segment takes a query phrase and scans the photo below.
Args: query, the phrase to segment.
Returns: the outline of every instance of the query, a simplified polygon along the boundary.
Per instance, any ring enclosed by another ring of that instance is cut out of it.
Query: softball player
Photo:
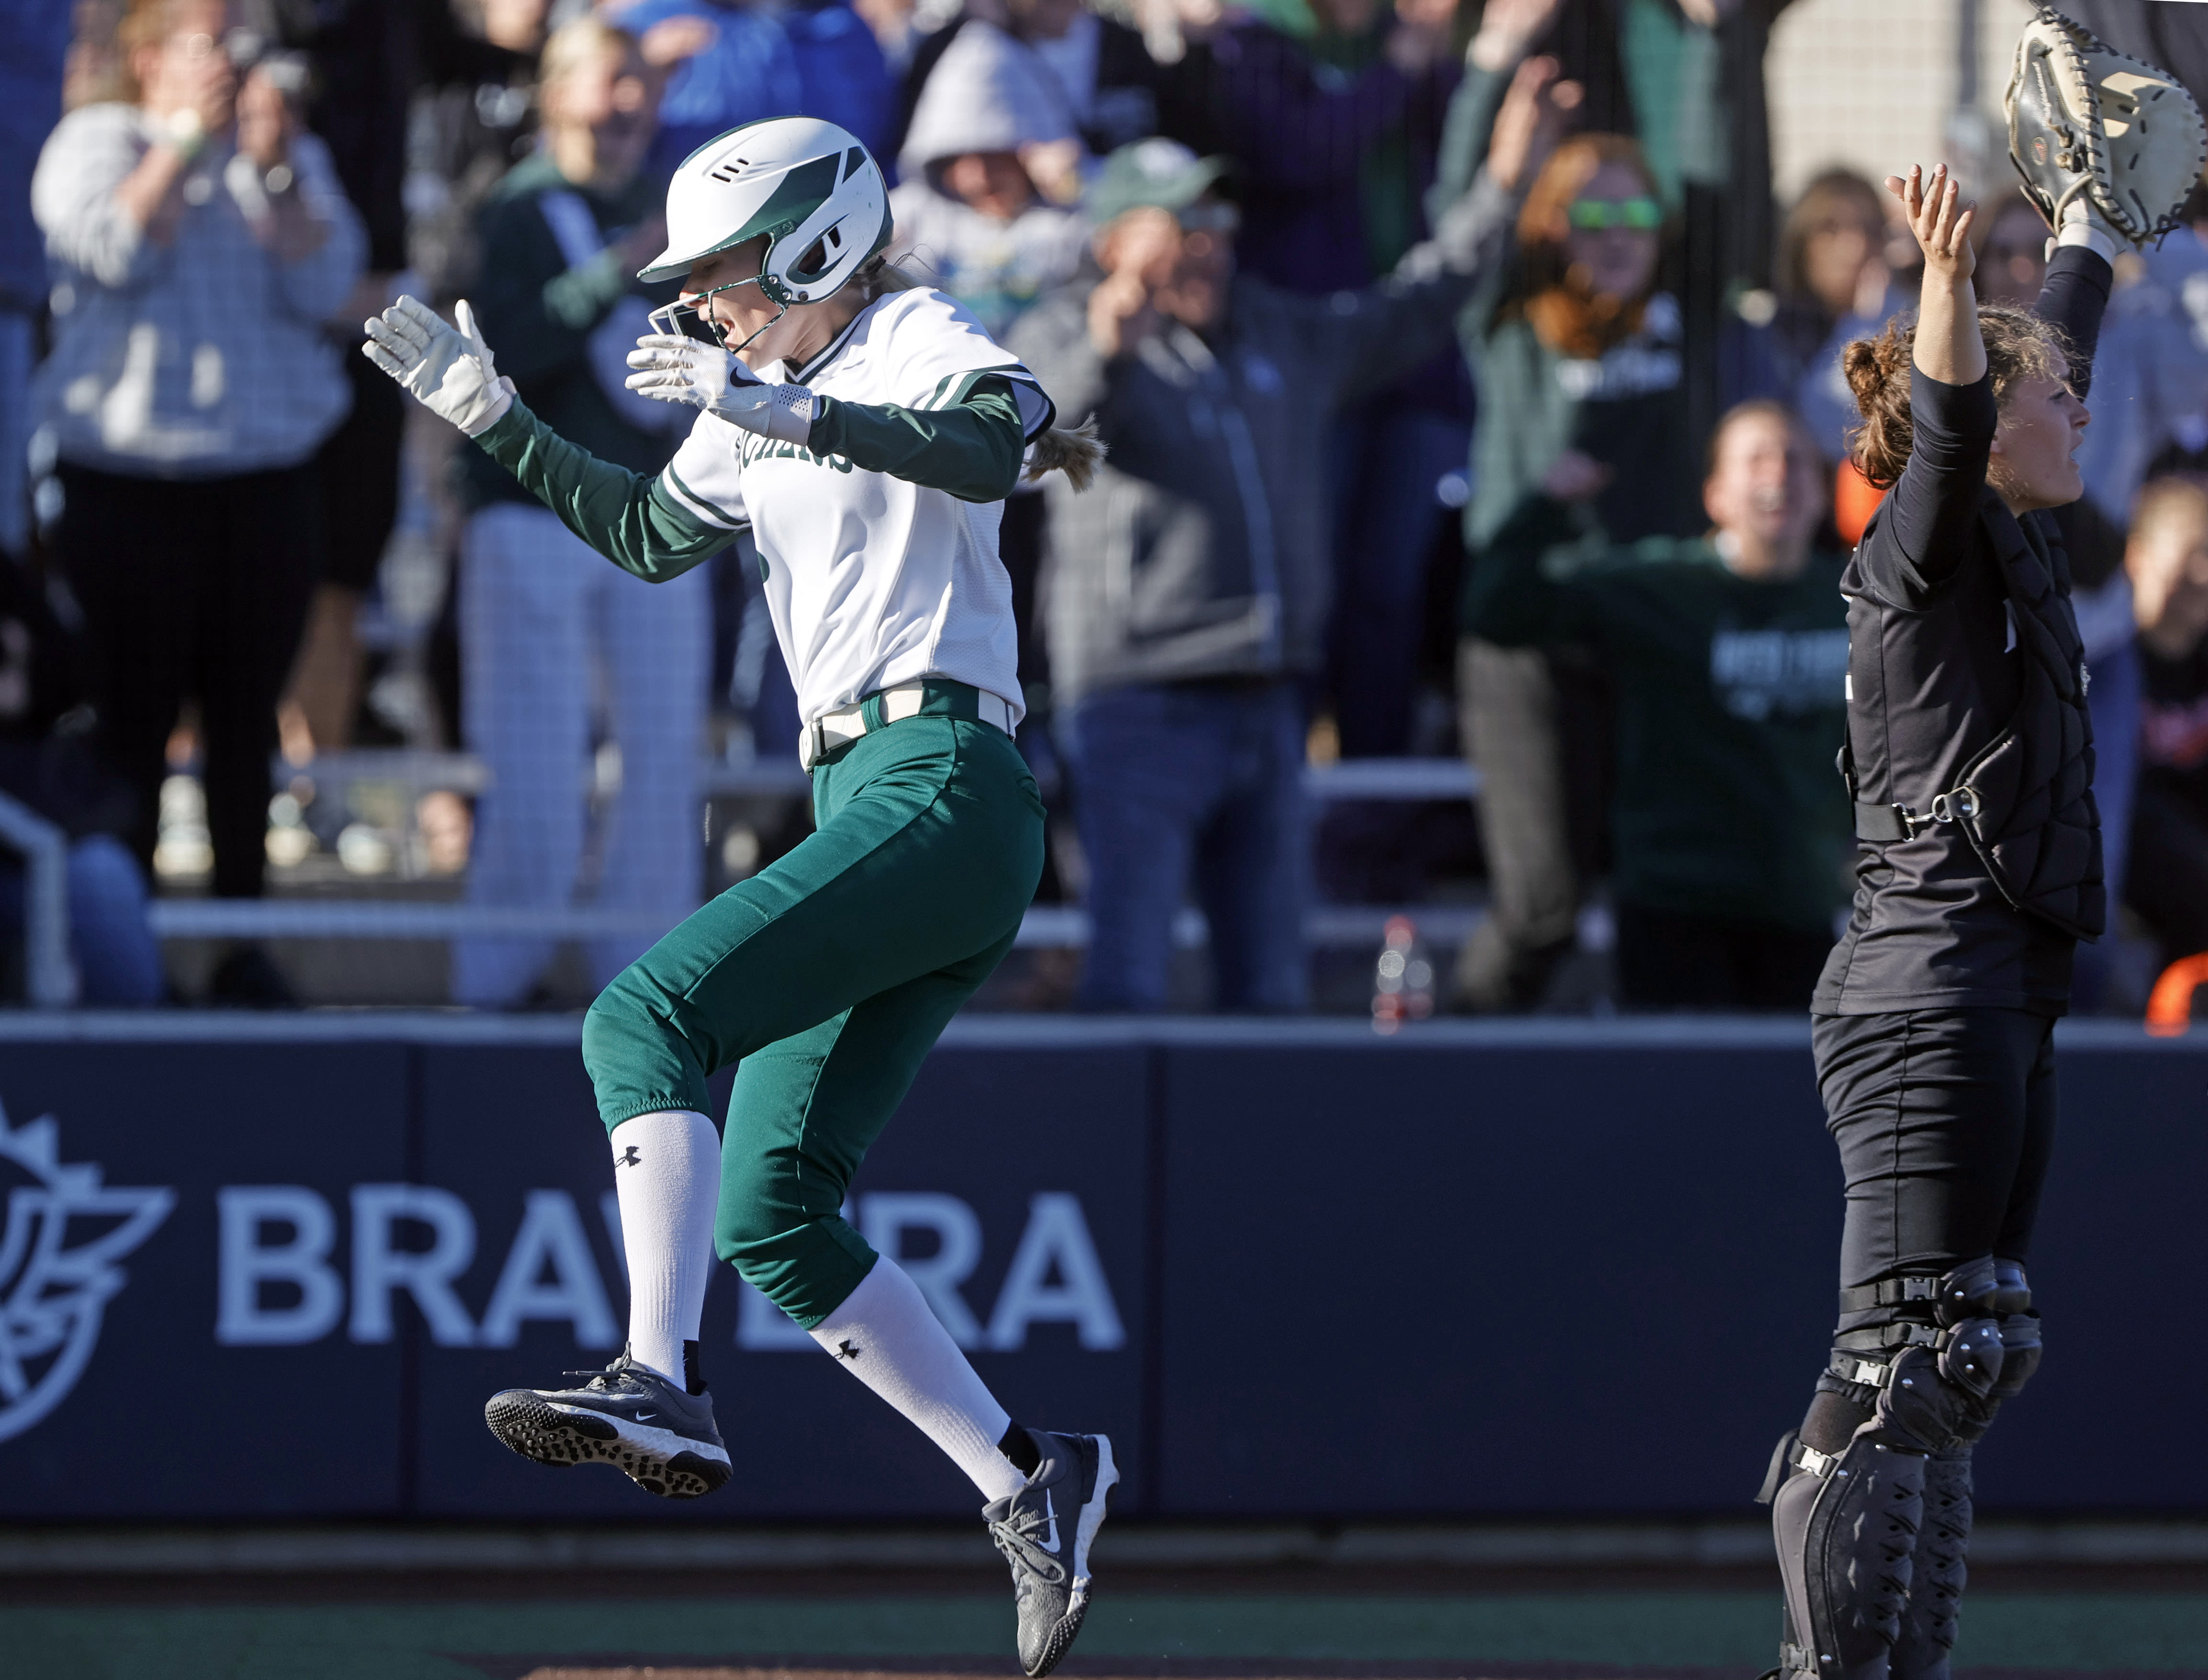
[[[669,188],[669,248],[640,278],[686,279],[681,302],[714,342],[667,330],[639,339],[630,387],[702,411],[669,467],[648,478],[597,459],[549,431],[513,397],[463,302],[457,331],[411,298],[367,324],[369,357],[469,435],[602,554],[648,581],[679,576],[748,528],[756,540],[771,619],[798,693],[819,827],[791,854],[698,911],[613,982],[588,1012],[582,1047],[611,1143],[632,1292],[631,1340],[620,1359],[577,1388],[501,1392],[486,1407],[490,1427],[513,1450],[549,1465],[609,1461],[663,1497],[708,1493],[731,1473],[699,1371],[697,1333],[714,1250],[947,1453],[984,1493],[989,1532],[1012,1566],[1023,1666],[1047,1674],[1078,1632],[1089,1594],[1088,1553],[1118,1475],[1106,1437],[1031,1431],[1008,1418],[900,1267],[873,1252],[838,1213],[851,1175],[946,1023],[1009,951],[1041,868],[1041,804],[1011,736],[1022,716],[1011,591],[996,547],[1003,502],[1028,463],[1086,480],[1098,449],[1062,429],[1035,379],[950,298],[885,272],[879,256],[892,231],[881,171],[857,140],[832,123],[786,117],[730,130],[687,159]],[[718,1133],[705,1111],[707,1076],[740,1063],[727,1122]]]

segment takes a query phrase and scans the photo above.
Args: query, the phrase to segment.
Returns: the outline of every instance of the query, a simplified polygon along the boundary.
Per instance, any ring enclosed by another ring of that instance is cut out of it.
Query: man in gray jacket
[[[1157,138],[1113,153],[1091,197],[1099,268],[1031,309],[1007,340],[1068,417],[1094,412],[1110,451],[1094,490],[1077,498],[1051,485],[1052,555],[1042,591],[1054,697],[1076,787],[1095,928],[1079,1004],[1098,1011],[1156,1011],[1166,1005],[1173,921],[1192,876],[1209,923],[1219,1008],[1236,1011],[1296,1011],[1307,1001],[1302,921],[1309,860],[1299,791],[1305,725],[1298,681],[1321,668],[1331,594],[1329,455],[1336,408],[1379,388],[1446,341],[1455,311],[1504,250],[1519,193],[1554,140],[1553,59],[1525,65],[1501,109],[1482,175],[1384,281],[1322,298],[1289,294],[1234,271],[1234,209],[1213,192],[1225,164]]]

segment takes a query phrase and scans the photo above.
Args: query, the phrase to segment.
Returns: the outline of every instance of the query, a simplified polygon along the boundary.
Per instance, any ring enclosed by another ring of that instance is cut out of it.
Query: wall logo
[[[0,1221],[0,1442],[19,1435],[41,1421],[72,1390],[97,1344],[105,1304],[129,1282],[120,1262],[146,1241],[173,1209],[176,1197],[171,1189],[103,1187],[101,1167],[94,1164],[62,1165],[57,1123],[50,1114],[13,1131],[0,1111],[0,1185],[5,1187],[4,1221]]]

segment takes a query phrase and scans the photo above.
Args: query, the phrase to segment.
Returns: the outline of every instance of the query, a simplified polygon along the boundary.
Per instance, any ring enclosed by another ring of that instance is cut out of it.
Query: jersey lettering
[[[838,456],[819,457],[805,447],[746,432],[740,438],[737,446],[740,465],[747,467],[764,459],[784,459],[800,460],[847,474],[854,471],[853,464],[847,459]]]

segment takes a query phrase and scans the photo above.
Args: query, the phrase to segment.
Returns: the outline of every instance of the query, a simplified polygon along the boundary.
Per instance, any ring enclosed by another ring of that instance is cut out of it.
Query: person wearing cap
[[[1502,258],[1521,183],[1554,141],[1556,63],[1543,58],[1523,65],[1500,110],[1485,168],[1388,278],[1365,290],[1305,298],[1236,272],[1234,209],[1216,191],[1227,165],[1159,138],[1114,152],[1092,192],[1095,273],[1047,298],[1017,322],[1008,341],[1066,413],[1095,411],[1107,452],[1099,495],[1076,500],[1051,487],[1053,553],[1043,590],[1053,683],[1090,875],[1091,947],[1078,1001],[1091,1011],[1157,1011],[1167,1005],[1173,918],[1192,879],[1209,921],[1218,1007],[1238,1012],[1302,1009],[1308,990],[1301,927],[1308,862],[1299,782],[1305,728],[1299,684],[1321,668],[1332,592],[1328,492],[1335,412],[1433,352],[1473,288]]]
[[[1074,1641],[1090,1597],[1089,1553],[1118,1475],[1107,1437],[1029,1428],[1009,1417],[909,1275],[873,1249],[841,1212],[853,1175],[944,1029],[1014,945],[1042,867],[1042,805],[1011,736],[1022,718],[1010,587],[995,549],[1003,501],[1023,473],[1092,474],[1098,452],[1092,433],[1063,429],[1035,377],[951,297],[885,267],[891,225],[883,171],[855,135],[819,120],[793,117],[731,129],[685,159],[668,189],[666,247],[637,278],[683,280],[681,296],[627,356],[627,389],[697,413],[663,471],[635,472],[563,438],[516,397],[464,301],[455,327],[411,297],[366,324],[369,358],[463,432],[609,561],[652,583],[681,577],[750,530],[767,608],[805,719],[800,763],[811,772],[816,830],[792,850],[693,914],[605,987],[584,1021],[581,1051],[609,1139],[631,1300],[628,1346],[605,1370],[550,1389],[507,1389],[489,1399],[485,1421],[513,1452],[548,1466],[609,1462],[656,1496],[686,1499],[714,1491],[735,1473],[707,1395],[699,1326],[715,1253],[952,1460],[987,1500],[981,1514],[1013,1575],[1018,1654],[1029,1676],[1047,1674]],[[724,1125],[714,1121],[707,1082],[724,1069],[736,1076]]]

